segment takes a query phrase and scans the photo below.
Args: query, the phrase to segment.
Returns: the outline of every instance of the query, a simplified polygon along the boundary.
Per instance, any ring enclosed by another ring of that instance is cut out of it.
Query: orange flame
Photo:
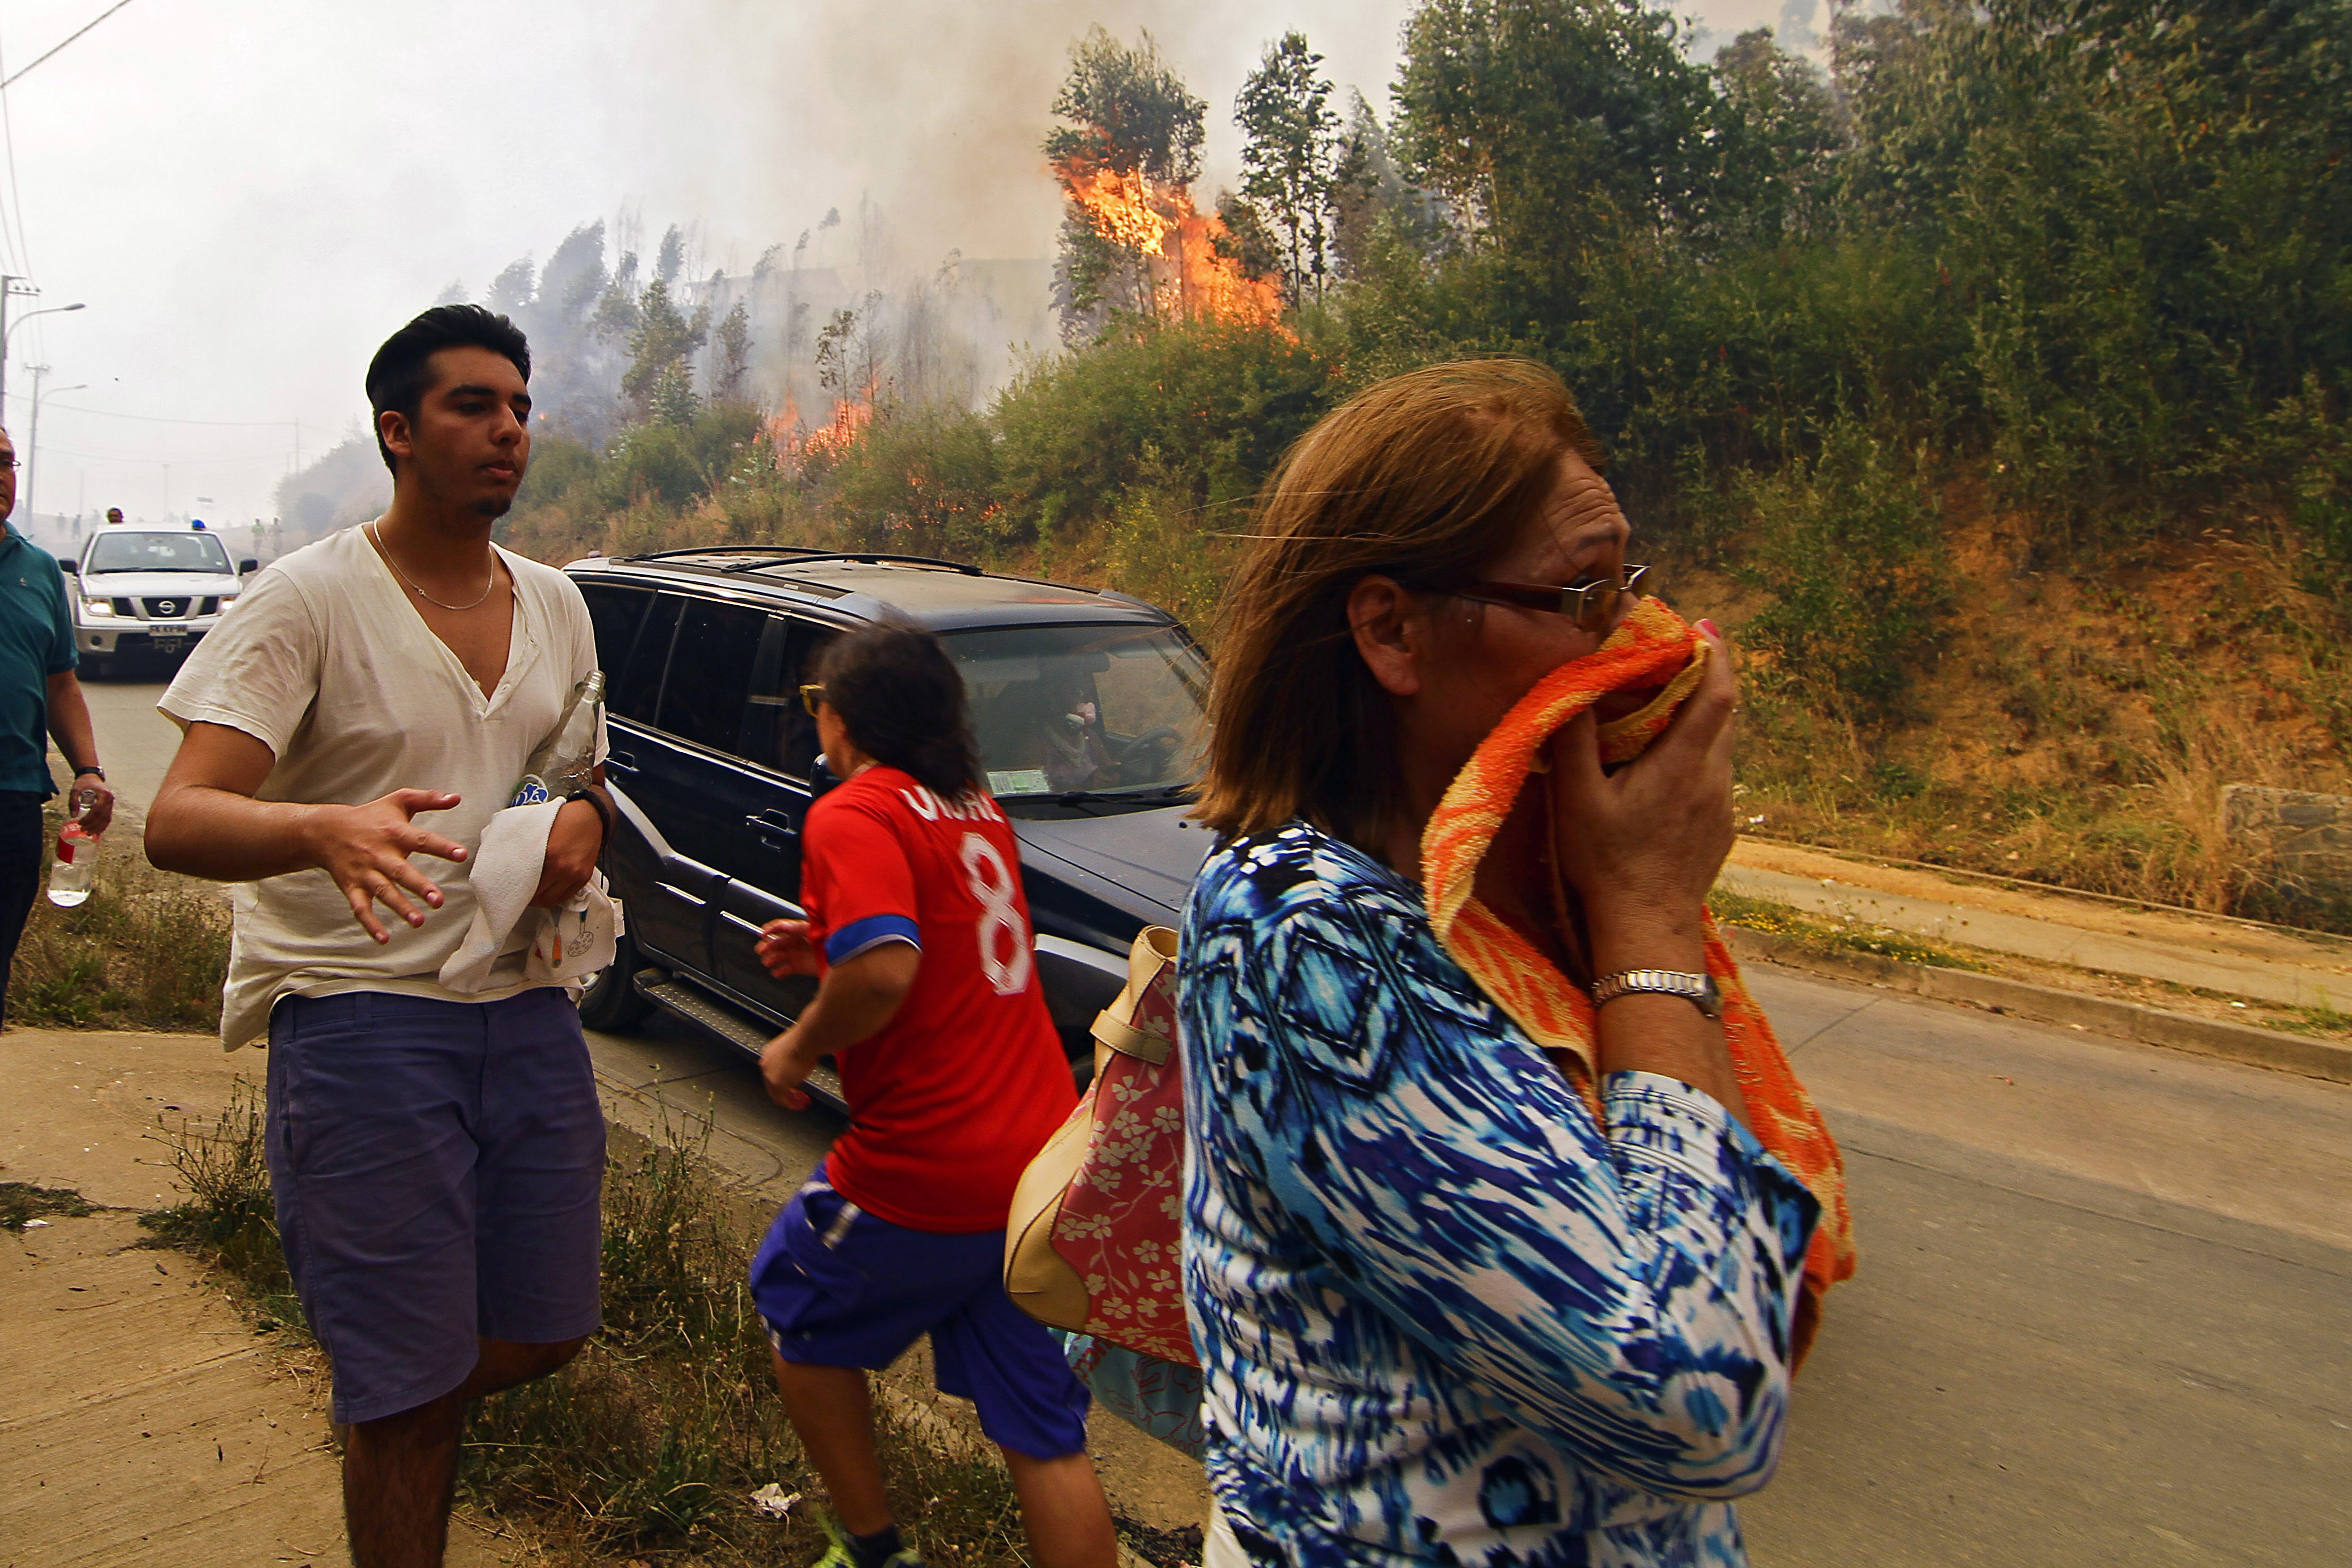
[[[767,437],[777,454],[779,466],[795,468],[810,456],[828,460],[839,458],[874,422],[880,386],[878,378],[871,379],[859,395],[837,398],[826,421],[812,430],[804,426],[796,400],[788,395],[782,408],[768,421]]]
[[[836,400],[827,423],[808,433],[801,446],[803,452],[830,459],[839,458],[874,421],[879,387],[878,380],[871,380],[857,396],[845,396]]]
[[[1275,280],[1249,279],[1234,258],[1219,254],[1214,242],[1228,232],[1220,218],[1198,212],[1186,187],[1152,181],[1139,172],[1129,174],[1062,163],[1054,170],[1068,198],[1087,214],[1097,233],[1142,259],[1154,314],[1165,319],[1206,320],[1240,324],[1275,324],[1281,316],[1281,291]]]

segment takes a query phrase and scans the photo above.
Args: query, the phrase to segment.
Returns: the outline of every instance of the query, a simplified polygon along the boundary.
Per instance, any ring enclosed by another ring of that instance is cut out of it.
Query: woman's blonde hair
[[[1528,360],[1497,358],[1435,365],[1380,382],[1320,421],[1285,455],[1266,485],[1255,516],[1252,542],[1220,611],[1206,774],[1195,816],[1222,835],[1256,834],[1298,817],[1360,847],[1370,847],[1400,809],[1391,705],[1355,649],[1345,605],[1357,582],[1376,572],[1420,588],[1469,578],[1503,553],[1554,487],[1559,457],[1572,451],[1599,470],[1604,458],[1565,384],[1551,370]]]

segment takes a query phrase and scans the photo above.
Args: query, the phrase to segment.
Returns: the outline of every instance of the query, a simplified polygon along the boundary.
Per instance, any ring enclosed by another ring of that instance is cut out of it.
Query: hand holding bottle
[[[99,791],[87,787],[77,795],[75,815],[68,819],[60,832],[47,885],[47,896],[56,906],[70,908],[84,903],[91,893],[104,819],[93,816],[93,809],[99,803]],[[95,820],[97,829],[86,825]]]

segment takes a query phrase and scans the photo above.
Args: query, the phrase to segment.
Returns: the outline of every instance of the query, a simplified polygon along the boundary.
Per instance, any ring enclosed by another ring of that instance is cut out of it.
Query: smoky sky
[[[898,266],[929,268],[952,247],[970,258],[1049,256],[1061,209],[1038,149],[1072,42],[1094,23],[1129,39],[1146,27],[1209,109],[1203,198],[1239,176],[1232,97],[1266,44],[1291,26],[1306,32],[1342,93],[1356,87],[1384,111],[1409,0],[671,0],[667,5],[518,0],[496,7],[415,0],[396,5],[247,0],[137,0],[6,91],[1,270],[32,277],[41,297],[12,300],[5,418],[21,448],[30,444],[35,364],[47,364],[33,502],[41,512],[267,518],[278,478],[346,435],[365,414],[361,375],[377,342],[455,281],[478,299],[499,269],[522,256],[541,260],[574,225],[597,218],[648,253],[670,223],[691,226],[696,270],[747,270],[765,247],[870,202]],[[0,0],[0,71],[16,69],[104,9],[110,0]],[[1710,0],[1689,14],[1719,33],[1812,15],[1811,0]],[[851,261],[849,224],[823,237],[835,262]],[[27,310],[78,301],[85,310],[26,319]]]

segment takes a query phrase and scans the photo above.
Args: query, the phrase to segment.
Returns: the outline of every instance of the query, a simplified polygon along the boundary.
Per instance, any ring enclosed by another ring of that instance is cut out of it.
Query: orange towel
[[[1614,763],[1633,758],[1664,728],[1681,701],[1697,683],[1710,647],[1695,630],[1655,599],[1644,599],[1597,651],[1553,670],[1512,708],[1451,784],[1424,830],[1422,847],[1425,900],[1434,929],[1446,948],[1487,994],[1543,1047],[1570,1053],[1584,1067],[1580,1089],[1599,1113],[1594,1053],[1595,1008],[1589,995],[1474,895],[1479,862],[1515,805],[1540,750],[1557,730],[1611,691],[1664,687],[1641,710],[1601,726],[1602,760]],[[1706,924],[1706,962],[1722,994],[1724,1031],[1754,1134],[1814,1194],[1823,1212],[1808,1253],[1793,1330],[1792,1363],[1801,1362],[1819,1323],[1822,1301],[1830,1285],[1853,1274],[1856,1260],[1841,1154],[1811,1098],[1791,1069],[1767,1019],[1746,989],[1709,914]]]

